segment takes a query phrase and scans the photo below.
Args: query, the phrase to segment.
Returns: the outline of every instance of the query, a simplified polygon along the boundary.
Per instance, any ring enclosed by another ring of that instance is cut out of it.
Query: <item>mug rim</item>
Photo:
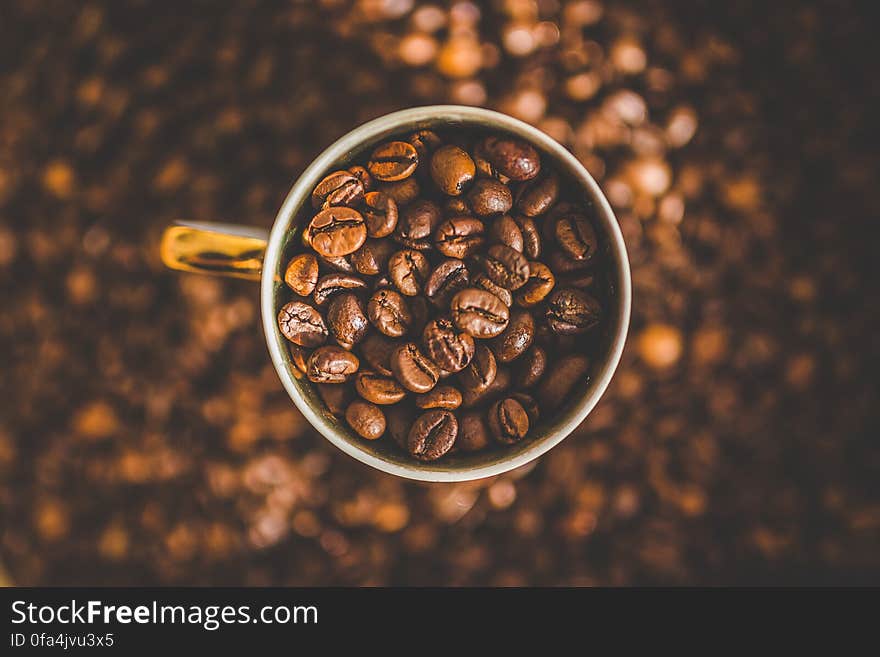
[[[592,176],[570,151],[538,128],[506,114],[479,107],[451,105],[431,105],[406,109],[386,114],[356,127],[339,138],[316,157],[294,182],[276,216],[266,246],[261,277],[261,313],[264,332],[272,363],[290,398],[313,427],[340,450],[361,462],[384,472],[409,479],[433,482],[461,482],[495,476],[528,464],[562,442],[590,413],[604,394],[619,364],[628,332],[631,308],[631,280],[629,258],[617,219],[606,197]],[[584,186],[601,216],[602,227],[616,258],[615,273],[620,286],[617,290],[617,331],[613,334],[603,366],[593,373],[593,380],[580,399],[574,402],[564,423],[522,451],[489,464],[450,469],[432,469],[429,463],[418,463],[419,467],[411,467],[386,460],[368,452],[336,431],[299,392],[289,369],[289,353],[276,328],[275,290],[276,274],[285,244],[285,236],[310,190],[330,167],[381,133],[388,133],[412,123],[441,121],[488,122],[520,135],[561,161],[578,174],[578,182]]]

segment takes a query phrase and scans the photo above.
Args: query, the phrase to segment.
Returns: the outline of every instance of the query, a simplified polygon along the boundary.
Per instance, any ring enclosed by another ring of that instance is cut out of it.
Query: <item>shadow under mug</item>
[[[307,420],[326,438],[345,453],[384,472],[416,480],[442,482],[466,481],[497,475],[531,462],[562,441],[587,417],[605,391],[620,360],[629,324],[631,303],[630,270],[623,237],[611,207],[593,178],[569,151],[537,128],[501,113],[480,108],[438,105],[408,109],[379,117],[345,134],[316,158],[293,185],[277,215],[270,233],[244,226],[180,221],[165,230],[160,250],[165,264],[174,269],[260,280],[262,324],[273,364],[288,394]],[[427,128],[445,130],[459,128],[504,132],[533,144],[565,179],[581,186],[582,195],[574,194],[594,208],[594,220],[608,271],[609,300],[598,353],[585,380],[572,392],[573,399],[551,416],[543,418],[522,443],[469,454],[454,452],[435,462],[416,462],[389,440],[366,441],[352,432],[343,420],[329,413],[314,387],[292,363],[286,339],[281,335],[277,323],[277,312],[289,293],[282,280],[291,241],[303,228],[297,224],[316,184],[330,171],[346,167],[388,137]]]

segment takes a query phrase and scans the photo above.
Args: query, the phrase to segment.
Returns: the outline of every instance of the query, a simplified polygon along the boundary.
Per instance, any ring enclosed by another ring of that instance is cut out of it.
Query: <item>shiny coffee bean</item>
[[[530,260],[534,260],[541,256],[542,248],[542,239],[538,228],[534,220],[530,217],[514,216],[514,220],[520,230],[523,241],[522,253]]]
[[[462,394],[457,388],[447,385],[439,385],[427,393],[415,396],[415,405],[421,409],[432,409],[437,408],[451,410],[457,409],[462,404]]]
[[[513,305],[513,297],[511,292],[494,283],[484,272],[478,272],[472,279],[473,287],[481,288],[495,295],[509,308]]]
[[[466,264],[460,259],[448,259],[443,261],[432,271],[427,280],[424,289],[425,296],[437,307],[445,309],[453,295],[460,290],[469,286],[469,274]]]
[[[434,245],[439,252],[448,257],[462,259],[467,257],[482,247],[485,242],[483,222],[476,218],[464,216],[448,219],[439,225],[434,236]]]
[[[355,376],[355,391],[364,399],[377,405],[387,405],[399,403],[406,395],[406,390],[393,378],[373,372],[360,371]]]
[[[299,346],[310,348],[320,346],[326,342],[328,335],[328,329],[321,314],[313,307],[298,301],[291,301],[283,306],[278,315],[278,322],[279,328],[284,337]]]
[[[535,324],[533,316],[528,311],[516,310],[511,313],[508,325],[502,333],[491,341],[490,346],[495,355],[498,362],[503,363],[508,363],[522,356],[532,344],[535,334]]]
[[[522,254],[506,245],[497,244],[490,247],[486,255],[482,258],[481,263],[488,277],[496,284],[511,291],[517,290],[527,282],[529,275],[529,263]]]
[[[345,385],[331,384],[316,384],[318,389],[319,395],[332,414],[338,417],[344,416],[346,410],[353,399],[353,394],[351,388]]]
[[[536,217],[548,211],[556,201],[559,194],[559,179],[555,174],[551,173],[544,176],[530,180],[522,184],[516,194],[516,209],[518,213],[527,217]]]
[[[439,367],[421,352],[415,343],[410,342],[399,346],[392,352],[390,359],[391,368],[395,377],[406,389],[416,393],[426,393],[436,385],[440,375]]]
[[[557,277],[571,274],[584,273],[593,269],[593,258],[581,260],[577,260],[572,258],[565,252],[561,250],[554,250],[546,256],[548,265]]]
[[[418,154],[415,147],[410,143],[399,141],[393,141],[378,146],[372,153],[366,168],[377,181],[388,182],[398,181],[411,176],[418,164]]]
[[[370,323],[364,311],[363,303],[357,295],[347,292],[334,296],[330,301],[326,316],[326,320],[331,333],[338,343],[345,348],[351,349],[365,337]]]
[[[346,420],[350,427],[359,435],[363,438],[369,440],[375,440],[379,438],[384,434],[386,427],[386,419],[380,408],[374,404],[361,400],[353,400],[346,410],[345,414]]]
[[[355,272],[354,268],[350,260],[350,256],[342,256],[336,257],[332,256],[328,257],[320,254],[315,254],[320,265],[327,269],[341,273],[346,273],[350,274]]]
[[[491,224],[488,231],[489,242],[493,244],[501,244],[507,246],[522,254],[524,243],[523,235],[517,223],[509,215],[504,215],[494,220]]]
[[[458,372],[467,366],[474,354],[475,344],[472,336],[456,328],[450,319],[443,316],[428,323],[423,333],[422,340],[429,358],[441,369],[451,373]]]
[[[462,388],[462,408],[473,408],[477,406],[489,404],[498,398],[509,393],[512,382],[512,377],[510,372],[507,368],[499,367],[495,377],[490,385],[486,388],[482,390],[467,388]]]
[[[523,356],[517,366],[513,382],[515,387],[520,388],[530,388],[537,384],[543,376],[548,364],[548,355],[546,350],[539,345],[534,344]]]
[[[497,336],[506,328],[509,318],[509,311],[507,306],[496,296],[484,290],[476,288],[467,288],[460,291],[453,296],[450,306],[453,322],[458,328],[476,338],[489,338]]]
[[[418,181],[412,176],[399,181],[377,184],[377,190],[382,192],[389,196],[396,202],[398,209],[404,207],[418,198],[420,193],[420,187]]]
[[[420,294],[429,274],[429,264],[427,259],[421,252],[410,249],[406,249],[396,252],[389,260],[388,267],[390,279],[402,294],[412,297]]]
[[[413,425],[408,435],[407,447],[410,454],[419,460],[426,461],[436,460],[445,454],[452,448],[458,433],[458,423],[455,415],[447,410],[435,409],[430,410],[419,416]]]
[[[402,211],[394,234],[396,239],[400,241],[408,240],[412,241],[429,239],[437,227],[442,221],[442,212],[437,204],[429,200],[417,200],[409,205]]]
[[[334,296],[340,293],[365,291],[369,288],[364,280],[356,276],[348,274],[335,273],[322,276],[318,281],[314,291],[314,300],[318,305],[322,305]]]
[[[520,306],[527,307],[532,307],[543,301],[550,293],[553,289],[555,285],[555,278],[552,272],[547,266],[542,263],[534,261],[529,261],[529,278],[525,285],[516,292],[515,299]]]
[[[358,165],[354,165],[349,168],[349,172],[360,180],[363,186],[364,192],[369,192],[373,190],[375,186],[375,181],[369,172],[365,167]]]
[[[396,201],[387,193],[380,191],[374,191],[366,194],[362,214],[367,227],[368,236],[374,238],[386,237],[394,231],[398,221],[398,207]]]
[[[355,354],[338,346],[325,345],[316,349],[312,353],[308,360],[307,375],[310,381],[317,383],[343,383],[359,369],[359,360]]]
[[[301,296],[307,297],[314,291],[318,278],[319,267],[317,259],[312,253],[302,253],[293,257],[290,261],[285,271],[284,279],[289,288]]]
[[[367,335],[359,345],[359,352],[370,368],[381,375],[389,377],[393,375],[390,365],[390,358],[393,351],[400,344],[377,332],[372,332]]]
[[[401,337],[409,331],[412,320],[412,316],[405,298],[395,290],[379,290],[370,297],[367,307],[367,314],[370,321],[377,330],[386,335],[393,338]]]
[[[539,154],[532,146],[525,142],[514,138],[506,137],[488,136],[479,145],[478,152],[491,164],[495,171],[515,181],[521,181],[531,179],[538,175],[541,165]]]
[[[509,177],[500,173],[491,163],[486,157],[482,149],[480,143],[473,149],[472,158],[475,164],[476,174],[479,178],[494,179],[506,185],[512,181]]]
[[[566,214],[556,220],[554,228],[554,234],[557,242],[563,251],[571,258],[575,260],[589,260],[594,254],[598,246],[597,236],[592,225],[585,216],[578,214]]]
[[[440,147],[431,157],[430,170],[432,179],[442,192],[450,196],[459,196],[464,192],[475,176],[475,165],[469,154],[459,147],[451,144]]]
[[[442,143],[440,137],[434,132],[430,130],[424,129],[411,134],[406,140],[415,147],[418,154],[419,162],[428,162],[430,156]]]
[[[513,444],[523,439],[529,431],[529,417],[522,405],[515,399],[509,397],[494,403],[487,413],[487,422],[490,430],[495,440],[503,444]]]
[[[588,293],[576,288],[561,288],[554,291],[548,298],[546,317],[549,326],[557,333],[561,335],[570,335],[582,333],[592,328],[598,324],[602,316],[602,310],[598,301]]]
[[[576,389],[584,389],[589,379],[587,375],[590,364],[589,360],[585,355],[575,353],[562,356],[553,366],[553,372],[543,377],[537,389],[537,398],[541,406],[548,409],[556,409],[568,400],[570,394]]]
[[[395,245],[391,241],[380,239],[368,239],[361,248],[354,252],[349,257],[353,267],[360,274],[370,276],[374,276],[379,274],[387,268],[387,264],[390,257],[396,249]]]
[[[511,209],[513,202],[512,194],[508,187],[497,180],[490,178],[480,178],[473,183],[467,195],[467,201],[472,212],[479,216],[487,216],[506,213]]]
[[[540,406],[532,395],[520,391],[509,394],[509,396],[519,402],[528,415],[530,427],[534,427],[540,418]]]
[[[484,413],[475,411],[471,411],[463,414],[459,421],[459,433],[455,444],[458,449],[467,452],[475,452],[487,448],[491,443],[491,437],[485,420]]]
[[[311,245],[319,254],[330,257],[344,256],[354,252],[363,245],[367,236],[367,230],[362,215],[355,209],[344,207],[328,207],[317,214],[311,221],[308,228],[308,238]]]
[[[319,182],[312,193],[312,206],[317,209],[333,206],[355,206],[363,200],[365,191],[361,180],[350,172],[345,170],[340,170],[329,174]]]
[[[487,389],[494,381],[498,371],[497,362],[493,353],[484,343],[476,343],[474,354],[467,366],[457,376],[463,391],[481,392]]]

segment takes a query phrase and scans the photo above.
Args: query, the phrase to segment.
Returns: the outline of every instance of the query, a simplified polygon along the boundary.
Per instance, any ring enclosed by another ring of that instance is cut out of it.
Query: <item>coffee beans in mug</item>
[[[603,305],[609,296],[600,247],[590,209],[579,200],[580,188],[552,169],[534,146],[511,135],[421,130],[375,144],[368,157],[328,171],[313,190],[301,239],[291,240],[278,314],[278,331],[289,343],[292,366],[315,386],[328,411],[343,419],[356,437],[402,451],[419,462],[440,459],[454,449],[466,453],[502,449],[540,434],[541,422],[583,391],[589,380],[591,355],[603,332],[593,330],[605,320]]]

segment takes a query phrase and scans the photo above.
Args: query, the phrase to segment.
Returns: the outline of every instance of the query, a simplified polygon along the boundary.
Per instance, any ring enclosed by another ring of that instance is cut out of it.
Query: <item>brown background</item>
[[[880,524],[876,299],[868,288],[878,212],[876,151],[870,145],[878,112],[865,101],[876,84],[873,28],[856,3],[614,2],[547,0],[426,5],[399,0],[262,3],[54,2],[20,0],[0,7],[0,360],[0,554],[10,580],[22,584],[390,584],[877,583],[880,578]],[[306,426],[275,378],[261,336],[255,285],[163,272],[155,246],[162,227],[178,216],[269,226],[293,179],[325,145],[363,121],[395,109],[434,102],[461,102],[497,108],[536,124],[570,147],[597,177],[617,210],[632,258],[635,297],[631,337],[620,369],[604,400],[577,433],[537,464],[510,476],[464,485],[421,486],[379,474],[342,455]]]

